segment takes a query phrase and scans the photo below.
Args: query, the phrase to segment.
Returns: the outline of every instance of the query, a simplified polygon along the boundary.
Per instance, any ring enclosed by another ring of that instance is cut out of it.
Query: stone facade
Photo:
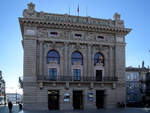
[[[25,109],[48,109],[48,91],[56,90],[59,91],[59,109],[74,109],[73,104],[73,90],[82,91],[83,99],[83,109],[96,108],[96,91],[100,90],[104,90],[104,108],[112,108],[116,107],[118,102],[125,102],[126,93],[125,80],[125,37],[132,29],[125,28],[123,20],[120,19],[120,15],[116,13],[114,16],[114,20],[109,19],[109,20],[100,19],[88,17],[73,16],[67,14],[63,15],[59,14],[53,14],[35,11],[35,5],[31,3],[28,5],[28,9],[25,9],[23,13],[23,17],[19,18],[20,25],[23,39],[22,43],[24,50],[24,75],[23,79],[24,83],[24,95],[23,100]],[[59,53],[60,58],[58,63],[55,61],[47,62],[47,56],[49,51],[54,50]],[[76,51],[80,52],[83,57],[83,64],[79,62],[72,63],[72,53]],[[57,77],[59,74],[59,79],[55,80],[49,80],[49,68],[53,68],[57,69]],[[75,82],[72,78],[74,69],[78,69],[81,71],[80,75],[81,79]],[[94,58],[96,53],[101,53],[104,58],[104,62],[97,62],[94,66]],[[101,70],[102,74],[102,80],[96,80],[96,76],[97,70]],[[65,101],[65,95],[70,95],[66,98],[69,100]],[[93,96],[89,97],[90,93]],[[88,98],[92,98],[91,100]]]

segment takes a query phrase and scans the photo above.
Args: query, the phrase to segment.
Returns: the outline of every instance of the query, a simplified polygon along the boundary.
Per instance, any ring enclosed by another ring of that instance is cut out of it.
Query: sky
[[[23,48],[21,43],[22,39],[18,18],[18,17],[22,17],[22,13],[25,8],[26,10],[28,2],[34,2],[36,11],[42,11],[52,13],[64,14],[69,13],[70,8],[70,15],[77,15],[77,8],[79,4],[79,16],[89,16],[97,18],[109,19],[113,19],[113,16],[115,12],[119,13],[124,21],[127,28],[131,28],[132,30],[126,37],[126,66],[132,66],[137,67],[141,64],[144,59],[146,68],[150,64],[150,53],[149,51],[150,47],[149,42],[150,44],[150,39],[149,35],[150,31],[150,13],[149,15],[150,9],[150,0],[0,0],[0,69],[6,82],[6,92],[17,92],[22,93],[18,86],[18,77],[23,75]]]

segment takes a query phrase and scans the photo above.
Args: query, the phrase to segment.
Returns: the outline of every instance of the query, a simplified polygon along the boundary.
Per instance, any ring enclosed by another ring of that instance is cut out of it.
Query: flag
[[[79,3],[78,5],[77,11],[79,14]]]

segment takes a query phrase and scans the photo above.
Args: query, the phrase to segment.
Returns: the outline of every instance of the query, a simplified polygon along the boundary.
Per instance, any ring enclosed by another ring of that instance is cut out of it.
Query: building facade
[[[5,82],[2,76],[2,71],[0,71],[0,104],[5,104],[6,100],[5,89]]]
[[[146,88],[146,75],[149,71],[149,69],[145,67],[144,66],[144,61],[142,64],[142,67],[127,67],[126,70],[126,102],[127,106],[135,106],[133,107],[140,106],[144,106],[145,104]]]
[[[120,19],[120,15],[116,13],[113,20],[109,19],[102,19],[87,17],[76,16],[65,14],[55,14],[40,12],[35,11],[35,5],[31,3],[28,5],[28,9],[25,9],[23,13],[23,17],[19,18],[20,25],[23,39],[22,43],[24,50],[24,68],[23,87],[24,95],[23,100],[25,109],[75,109],[106,108],[112,108],[116,107],[118,102],[126,103],[126,99],[125,72],[125,36],[129,33],[131,29],[125,28],[123,20]]]

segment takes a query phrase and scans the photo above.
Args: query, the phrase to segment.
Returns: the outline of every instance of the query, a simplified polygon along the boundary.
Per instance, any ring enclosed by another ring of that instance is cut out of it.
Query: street
[[[14,105],[13,108],[12,113],[61,113],[59,112],[64,113],[150,113],[150,109],[148,108],[133,108],[119,109],[106,109],[94,110],[96,109],[92,110],[94,109],[88,110],[63,110],[49,111],[44,110],[46,111],[29,111],[21,110],[20,112],[18,106]],[[9,113],[8,106],[0,106],[0,113]]]

